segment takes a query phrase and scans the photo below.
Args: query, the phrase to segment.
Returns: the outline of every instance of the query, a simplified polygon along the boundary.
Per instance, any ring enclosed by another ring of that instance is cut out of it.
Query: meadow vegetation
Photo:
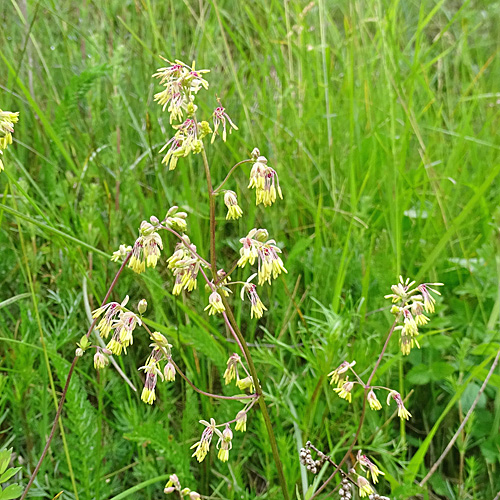
[[[210,224],[206,181],[200,154],[182,158],[174,172],[166,169],[159,151],[172,134],[167,114],[153,101],[159,85],[150,75],[163,64],[160,55],[211,69],[209,90],[198,104],[200,113],[210,117],[219,97],[239,130],[207,147],[213,180],[219,185],[231,167],[258,147],[278,174],[284,198],[270,208],[255,205],[255,194],[247,188],[251,165],[242,165],[231,178],[244,216],[228,223],[222,199],[217,203],[217,252],[223,262],[233,262],[240,249],[239,240],[253,228],[265,227],[280,244],[287,272],[260,293],[268,310],[261,319],[251,318],[249,304],[232,297],[235,316],[255,360],[292,498],[302,499],[328,477],[330,469],[311,476],[298,459],[307,440],[338,461],[347,451],[358,424],[363,398],[354,396],[350,405],[333,391],[327,375],[343,361],[356,359],[356,372],[367,379],[394,319],[386,295],[400,277],[444,284],[432,322],[420,329],[419,348],[404,356],[394,338],[377,372],[377,383],[400,391],[413,419],[400,421],[393,406],[367,414],[357,442],[385,473],[378,491],[392,499],[492,499],[500,490],[500,376],[493,372],[458,440],[424,486],[419,485],[467,415],[500,347],[500,219],[499,64],[500,4],[494,1],[300,0],[195,0],[77,2],[20,0],[0,4],[0,109],[20,112],[12,143],[4,153],[0,186],[0,448],[13,449],[16,470],[10,481],[25,485],[43,449],[76,348],[118,269],[110,257],[120,244],[134,243],[140,223],[177,205],[188,214],[189,236],[200,254],[208,259]],[[162,492],[171,473],[209,499],[282,499],[278,477],[263,418],[257,410],[249,413],[246,434],[235,433],[229,462],[218,462],[214,451],[199,465],[189,448],[200,438],[199,419],[231,420],[242,405],[203,398],[181,380],[159,386],[154,407],[140,400],[149,341],[147,335],[116,361],[131,383],[127,384],[113,366],[96,373],[90,355],[77,362],[56,436],[27,498],[99,499],[169,499]],[[210,295],[200,280],[196,295],[172,295],[173,279],[165,261],[178,241],[169,236],[157,267],[139,276],[126,268],[111,297],[119,302],[127,295],[148,301],[147,327],[166,336],[175,348],[176,361],[199,388],[234,395],[221,382],[227,359],[237,348],[220,317],[209,317],[204,310]],[[341,476],[319,498],[339,498],[332,493]],[[247,280],[248,272],[236,269],[232,279]]]

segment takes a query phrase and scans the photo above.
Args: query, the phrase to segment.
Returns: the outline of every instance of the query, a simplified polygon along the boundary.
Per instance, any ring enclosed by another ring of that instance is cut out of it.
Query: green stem
[[[231,308],[225,297],[221,296],[229,320],[235,332],[247,361],[251,376],[254,382],[255,390],[258,397],[259,407],[263,417],[271,446],[273,457],[277,469],[279,480],[283,495],[283,500],[290,500],[287,485],[279,452],[270,417],[259,382],[257,371],[246,342],[238,326]],[[215,284],[217,277],[217,272],[215,246],[215,197],[213,189],[208,161],[204,148],[202,154],[206,177],[209,196],[210,216],[210,259],[213,278]]]

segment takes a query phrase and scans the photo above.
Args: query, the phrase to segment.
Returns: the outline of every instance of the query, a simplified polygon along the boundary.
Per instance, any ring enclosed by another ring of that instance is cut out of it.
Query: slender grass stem
[[[500,358],[500,350],[499,350],[482,385],[478,392],[474,401],[458,429],[436,462],[432,466],[427,474],[419,484],[422,488],[425,484],[435,472],[449,452],[457,439],[465,427],[466,423],[470,418],[482,394],[486,388],[487,384],[495,369]]]

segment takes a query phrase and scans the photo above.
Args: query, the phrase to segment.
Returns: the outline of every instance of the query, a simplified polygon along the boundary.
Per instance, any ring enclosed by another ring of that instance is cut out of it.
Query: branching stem
[[[364,392],[362,411],[356,433],[346,453],[333,472],[317,491],[314,494],[310,499],[311,500],[315,498],[324,490],[347,460],[358,440],[365,417],[366,411],[366,405],[367,397],[371,382],[373,379],[389,344],[391,338],[398,321],[398,317],[397,316],[391,327],[381,352],[373,369],[368,379]]]

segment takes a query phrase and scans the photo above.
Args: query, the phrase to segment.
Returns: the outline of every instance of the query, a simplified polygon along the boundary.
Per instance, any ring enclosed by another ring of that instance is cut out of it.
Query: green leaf
[[[500,457],[500,436],[494,436],[496,437],[485,440],[480,446],[481,451],[486,461],[492,464],[496,463]]]
[[[23,487],[16,484],[12,484],[3,490],[0,494],[0,500],[10,500],[18,498],[22,493],[23,491]]]
[[[314,487],[312,484],[307,491],[305,495],[305,500],[309,500],[314,492]]]
[[[424,385],[430,382],[431,378],[431,374],[428,366],[424,364],[421,364],[414,367],[407,373],[406,378],[409,383],[413,385]]]
[[[449,376],[455,372],[455,368],[448,363],[444,362],[436,362],[431,364],[430,368],[431,376],[432,380],[438,381],[443,379]]]
[[[395,498],[409,498],[413,495],[422,495],[422,488],[415,485],[405,484],[391,490],[391,495]]]
[[[495,355],[496,353],[500,348],[500,344],[496,342],[492,343],[486,343],[480,344],[475,347],[471,350],[470,354],[475,355],[485,356],[486,355]]]
[[[3,474],[7,468],[8,464],[9,464],[12,451],[12,447],[10,450],[5,450],[5,449],[0,451],[0,474]]]
[[[0,476],[0,484],[4,483],[7,481],[18,472],[21,470],[21,467],[17,467],[15,468],[11,468],[9,469],[4,473]]]

